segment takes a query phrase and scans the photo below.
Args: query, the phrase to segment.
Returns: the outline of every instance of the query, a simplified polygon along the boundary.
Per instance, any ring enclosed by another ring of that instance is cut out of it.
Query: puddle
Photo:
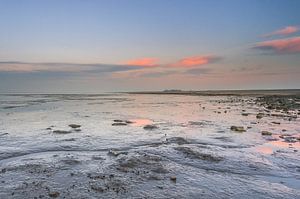
[[[256,151],[263,154],[267,154],[269,155],[279,150],[286,150],[294,152],[298,152],[297,151],[300,150],[300,143],[299,141],[293,142],[288,142],[281,138],[280,139],[280,135],[274,135],[272,136],[274,140],[268,142],[262,145],[256,147]],[[299,137],[299,135],[293,135],[293,137]],[[296,151],[294,151],[295,149]]]
[[[139,127],[147,125],[149,125],[153,124],[153,121],[148,119],[132,119],[128,121],[133,122],[129,125],[132,126]]]

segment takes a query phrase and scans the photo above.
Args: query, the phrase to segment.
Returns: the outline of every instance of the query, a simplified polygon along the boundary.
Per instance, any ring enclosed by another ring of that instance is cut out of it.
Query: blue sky
[[[158,0],[37,0],[0,0],[0,92],[91,92],[137,90],[156,90],[173,88],[201,90],[206,89],[296,88],[300,88],[300,37],[299,28],[300,22],[299,1],[295,0],[234,0],[230,1],[222,0],[174,0],[170,1]]]

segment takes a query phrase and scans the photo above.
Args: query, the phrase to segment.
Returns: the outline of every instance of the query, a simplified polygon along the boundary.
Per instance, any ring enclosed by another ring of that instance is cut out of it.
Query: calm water
[[[102,95],[0,95],[0,198],[31,198],[38,197],[47,198],[53,192],[59,192],[59,197],[74,198],[97,198],[101,197],[122,198],[200,198],[300,198],[300,141],[300,119],[294,118],[271,116],[257,119],[256,114],[265,109],[256,105],[253,97],[161,95],[104,94]],[[246,132],[240,133],[229,130],[232,125],[245,127]],[[112,125],[115,120],[127,121],[126,125]],[[154,125],[158,128],[150,130],[144,129],[144,125]],[[262,136],[261,131],[272,131],[272,136]],[[81,128],[73,129],[68,124],[79,124]],[[56,130],[68,132],[56,134]],[[293,140],[283,139],[290,136]]]

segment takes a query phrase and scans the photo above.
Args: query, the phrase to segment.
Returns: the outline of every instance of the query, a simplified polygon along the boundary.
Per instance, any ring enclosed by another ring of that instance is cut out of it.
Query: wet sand
[[[180,91],[105,94],[101,95],[0,95],[0,198],[300,198],[300,134],[299,107],[300,99],[299,90],[276,91],[252,91],[192,92],[184,93]]]

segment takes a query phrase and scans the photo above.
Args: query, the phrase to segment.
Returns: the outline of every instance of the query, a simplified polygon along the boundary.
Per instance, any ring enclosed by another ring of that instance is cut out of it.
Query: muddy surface
[[[300,141],[299,94],[269,95],[251,95],[191,95],[175,94],[161,95],[160,94],[138,94],[72,95],[0,95],[0,198],[206,198],[300,198]]]

